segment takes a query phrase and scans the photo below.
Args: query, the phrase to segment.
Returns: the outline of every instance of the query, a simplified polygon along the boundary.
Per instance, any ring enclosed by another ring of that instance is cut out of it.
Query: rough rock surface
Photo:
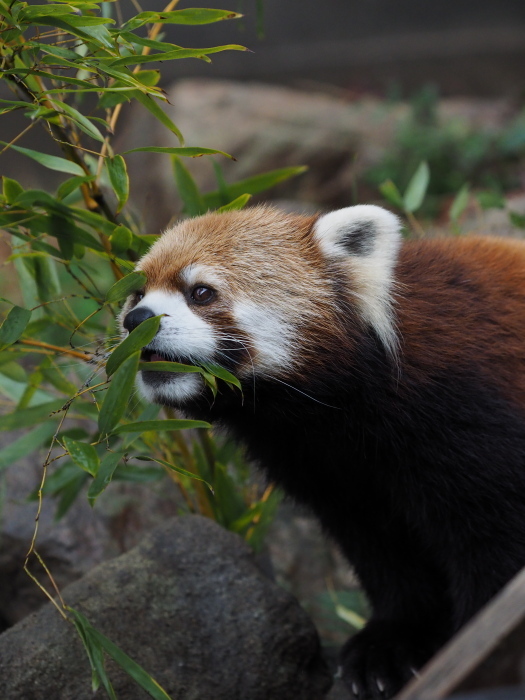
[[[178,494],[176,487],[169,479],[143,484],[115,482],[101,496],[95,507],[91,508],[83,492],[66,515],[59,522],[55,520],[56,500],[45,497],[41,514],[37,549],[51,571],[60,589],[75,581],[101,562],[119,555],[136,545],[149,530],[177,514]],[[37,488],[41,478],[41,467],[44,457],[43,451],[23,459],[0,471],[0,631],[18,622],[45,602],[45,597],[23,570],[22,566],[33,535],[37,503],[27,499]],[[20,431],[16,433],[0,433],[0,448],[24,433]],[[47,585],[46,576],[40,566],[32,566],[33,573]]]
[[[85,614],[89,621],[139,663],[177,700],[270,700],[316,700],[324,697],[332,682],[320,654],[318,638],[311,622],[295,601],[260,572],[248,547],[237,537],[204,518],[188,516],[171,520],[155,530],[130,552],[100,566],[62,592],[67,604]],[[105,696],[102,690],[92,695],[90,668],[82,645],[73,627],[64,622],[50,603],[0,635],[0,697],[16,700],[81,700]],[[107,668],[119,700],[138,700],[149,696],[110,661]]]

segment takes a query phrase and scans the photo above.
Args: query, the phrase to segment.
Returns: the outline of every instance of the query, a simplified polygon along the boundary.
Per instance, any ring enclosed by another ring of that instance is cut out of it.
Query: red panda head
[[[136,268],[146,273],[147,283],[143,291],[128,298],[120,318],[123,329],[130,331],[149,316],[164,314],[157,336],[144,350],[144,359],[177,361],[185,363],[222,365],[247,383],[258,378],[300,383],[300,378],[321,362],[351,345],[345,318],[354,317],[356,326],[370,326],[389,352],[395,354],[397,344],[392,299],[393,271],[400,242],[399,225],[395,216],[380,207],[361,205],[314,217],[291,215],[263,206],[240,211],[206,215],[184,221],[166,232],[140,261]],[[138,378],[139,388],[147,400],[181,407],[202,393],[204,388],[200,375],[148,372]]]

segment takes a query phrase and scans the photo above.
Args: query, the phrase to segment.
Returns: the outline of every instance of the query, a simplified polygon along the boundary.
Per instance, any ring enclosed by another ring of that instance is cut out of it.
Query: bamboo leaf
[[[102,460],[95,476],[89,487],[87,496],[91,506],[95,504],[97,497],[104,491],[111,481],[117,465],[124,455],[124,452],[108,452]]]
[[[118,200],[118,205],[117,214],[125,204],[129,196],[129,178],[125,161],[121,155],[117,155],[112,158],[105,159],[110,179],[112,185]]]
[[[87,118],[77,110],[68,104],[55,99],[53,103],[61,108],[83,131],[94,139],[103,143],[104,142],[104,138],[99,129]]]
[[[67,451],[75,463],[85,471],[94,476],[97,474],[100,464],[100,460],[95,449],[91,444],[77,441],[67,437],[64,437],[63,441]]]
[[[103,649],[130,676],[155,700],[171,700],[170,697],[162,687],[139,665],[134,661],[123,651],[104,635],[90,625],[88,621],[82,614],[71,608],[67,609],[73,614],[75,625],[87,650],[89,645],[88,655],[92,654],[96,648],[98,654]],[[97,673],[100,673],[100,663],[97,663]]]
[[[455,198],[450,207],[450,217],[453,221],[457,221],[461,215],[465,210],[468,204],[469,200],[469,185],[465,184],[459,191]]]
[[[10,430],[28,427],[47,420],[51,418],[51,414],[59,410],[64,404],[63,400],[53,400],[36,406],[16,411],[12,413],[0,416],[0,430]]]
[[[0,327],[0,351],[11,345],[19,339],[30,321],[31,315],[31,311],[25,308],[14,305]]]
[[[204,421],[181,419],[166,419],[160,420],[139,421],[118,426],[115,430],[113,434],[129,433],[133,432],[138,433],[142,433],[148,431],[178,430],[185,429],[204,428],[208,429],[212,427],[210,424]]]
[[[238,13],[229,11],[214,9],[193,8],[189,9],[164,12],[143,12],[137,15],[123,25],[122,28],[125,31],[133,31],[147,23],[179,24],[188,25],[199,25],[208,24],[223,20],[240,18],[242,15]]]
[[[53,436],[56,428],[55,424],[51,423],[44,423],[31,430],[18,439],[0,450],[0,469],[11,466],[19,459],[30,454],[39,448]]]
[[[173,133],[176,135],[182,146],[184,143],[184,139],[181,132],[178,128],[159,105],[149,94],[145,94],[139,90],[135,96],[136,99],[147,109],[165,126]]]
[[[74,616],[73,622],[85,648],[92,670],[92,688],[95,693],[101,682],[110,700],[117,700],[115,692],[107,676],[104,664],[104,659],[103,652],[100,645],[97,640],[93,638],[92,631],[93,629],[85,617],[78,612],[71,608],[67,608]]]
[[[116,254],[123,253],[132,247],[133,239],[133,235],[130,229],[122,225],[115,229],[115,230],[110,237],[111,248]]]
[[[207,208],[204,202],[200,192],[191,174],[187,168],[177,156],[172,156],[174,173],[178,191],[181,198],[184,203],[185,211],[191,216],[197,216],[206,212]]]
[[[188,58],[199,58],[208,56],[208,55],[229,50],[236,51],[249,51],[245,46],[231,44],[227,45],[198,49],[179,48],[171,51],[167,51],[159,54],[135,55],[125,56],[111,62],[110,67],[115,68],[121,66],[138,65],[158,61],[164,61]]]
[[[111,303],[118,302],[126,298],[131,293],[143,287],[147,280],[146,275],[142,272],[132,272],[127,275],[115,283],[109,290],[106,295],[106,302]]]
[[[139,147],[123,152],[124,155],[129,153],[138,152],[148,152],[172,154],[176,156],[193,157],[199,157],[205,155],[210,155],[219,154],[236,161],[234,157],[227,153],[216,149],[203,148],[199,147]]]
[[[278,184],[283,181],[301,174],[307,170],[307,166],[295,166],[274,170],[241,180],[231,185],[228,185],[226,192],[217,190],[203,195],[203,199],[206,206],[211,209],[216,209],[225,204],[223,197],[224,197],[227,191],[228,202],[245,194],[255,194],[268,189]]]
[[[162,465],[163,466],[184,476],[186,476],[201,482],[205,483],[212,493],[214,493],[213,489],[207,481],[196,474],[188,471],[182,468],[172,464],[162,459],[149,456],[145,455],[138,455],[133,458],[143,461],[152,461]]]
[[[250,194],[243,194],[227,204],[217,209],[217,213],[221,213],[229,211],[239,210],[245,207],[246,205],[253,196]]]
[[[421,206],[428,188],[430,177],[430,171],[428,165],[425,161],[422,161],[410,181],[404,194],[403,199],[404,209],[406,212],[413,213]]]
[[[139,371],[155,371],[179,373],[202,373],[202,368],[196,366],[183,364],[176,362],[166,361],[164,362],[161,361],[157,362],[139,362]]]
[[[388,180],[379,185],[379,190],[381,193],[389,203],[398,208],[404,210],[404,205],[403,198],[396,185],[392,180]]]
[[[203,367],[208,373],[228,383],[233,385],[242,390],[241,384],[237,378],[232,374],[221,366],[204,364]]]
[[[115,349],[110,356],[106,365],[106,372],[109,378],[130,356],[139,351],[150,343],[156,335],[160,325],[162,316],[156,316],[147,319],[134,328],[129,334]]]
[[[20,153],[29,157],[38,162],[42,165],[52,170],[58,171],[80,176],[85,176],[86,174],[79,164],[77,164],[63,158],[46,154],[30,149],[11,144],[10,148]],[[6,142],[0,141],[1,144],[8,145]]]
[[[3,195],[5,198],[7,204],[12,204],[16,197],[20,195],[24,191],[22,186],[15,180],[7,177],[8,176],[2,176],[3,188]]]
[[[133,389],[140,353],[136,352],[125,360],[116,372],[107,391],[99,413],[98,422],[100,433],[103,436],[110,434],[125,413],[130,396]]]

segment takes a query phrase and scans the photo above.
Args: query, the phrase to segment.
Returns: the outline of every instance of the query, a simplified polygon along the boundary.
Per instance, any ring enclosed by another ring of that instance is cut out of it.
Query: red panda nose
[[[123,327],[130,332],[147,319],[155,316],[155,314],[150,308],[144,307],[136,307],[129,312],[125,317],[123,321]]]

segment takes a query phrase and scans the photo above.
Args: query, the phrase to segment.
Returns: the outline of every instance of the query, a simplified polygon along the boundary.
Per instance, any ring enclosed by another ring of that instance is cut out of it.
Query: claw
[[[340,665],[339,665],[336,670],[336,671],[334,675],[334,679],[341,679],[343,676],[343,667]]]
[[[358,685],[354,682],[352,682],[352,693],[353,693],[355,697],[359,697],[359,689]]]
[[[379,678],[376,679],[376,684],[378,689],[380,693],[384,693],[385,691],[385,685],[383,681]]]
[[[420,676],[420,672],[419,674],[418,670],[413,667],[411,667],[410,670],[413,675],[417,678],[421,677]]]

